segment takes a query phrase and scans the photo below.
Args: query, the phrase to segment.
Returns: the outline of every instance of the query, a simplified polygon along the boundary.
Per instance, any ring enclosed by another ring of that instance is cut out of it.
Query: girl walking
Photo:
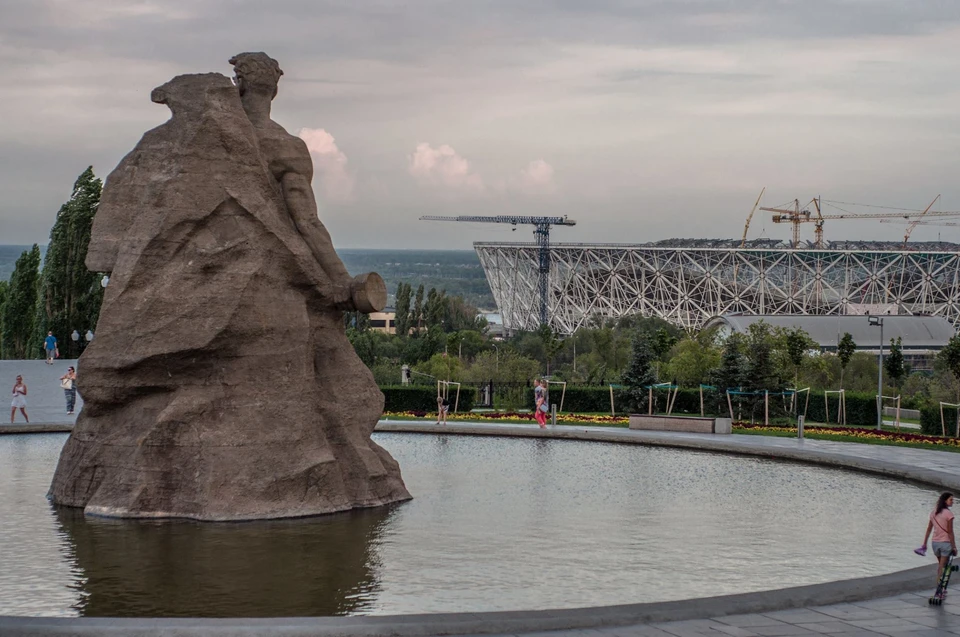
[[[939,566],[937,578],[938,582],[942,571],[951,555],[957,555],[957,548],[954,530],[954,515],[950,510],[954,502],[953,493],[945,492],[940,495],[934,510],[930,515],[922,546],[915,551],[923,556],[926,552],[927,542],[932,533],[932,545],[934,556],[938,558]]]
[[[13,396],[10,423],[14,423],[16,411],[19,408],[27,423],[29,423],[29,419],[26,410],[27,403],[26,398],[28,392],[26,384],[23,381],[22,376],[18,375],[12,391]]]
[[[66,402],[66,408],[68,416],[74,413],[77,392],[76,387],[76,373],[74,367],[70,366],[65,374],[60,377],[61,386],[64,390]]]
[[[540,428],[546,428],[546,393],[541,381],[538,379],[534,379],[535,405],[535,418]]]

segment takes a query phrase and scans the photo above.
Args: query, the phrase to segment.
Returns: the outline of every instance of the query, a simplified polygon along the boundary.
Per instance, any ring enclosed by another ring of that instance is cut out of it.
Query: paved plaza
[[[83,404],[82,398],[78,395],[74,416],[67,415],[64,392],[60,385],[60,377],[66,373],[68,367],[72,365],[79,370],[76,360],[56,359],[53,365],[48,365],[42,360],[0,360],[0,386],[5,397],[4,408],[0,414],[0,425],[9,425],[9,412],[12,388],[17,375],[21,375],[28,388],[27,411],[32,424],[73,424]],[[16,425],[24,425],[24,420],[18,409],[15,420]]]

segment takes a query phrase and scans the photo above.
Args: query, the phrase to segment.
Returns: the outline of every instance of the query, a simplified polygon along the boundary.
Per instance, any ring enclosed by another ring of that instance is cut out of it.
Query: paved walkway
[[[60,377],[66,373],[68,367],[72,365],[79,370],[76,360],[57,359],[53,365],[48,365],[42,360],[23,361],[19,360],[0,360],[0,389],[4,398],[3,409],[0,409],[0,424],[9,425],[9,412],[12,388],[17,375],[21,375],[28,388],[27,410],[31,423],[62,424],[73,424],[76,416],[66,415],[64,390],[60,387]],[[23,418],[18,409],[15,420],[15,424],[24,424]],[[75,414],[78,414],[83,403],[78,394]]]

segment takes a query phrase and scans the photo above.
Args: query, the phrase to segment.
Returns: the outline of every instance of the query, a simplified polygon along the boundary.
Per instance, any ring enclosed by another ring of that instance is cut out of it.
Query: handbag
[[[73,387],[73,382],[72,380],[68,378],[64,378],[63,380],[62,378],[60,384],[63,389],[68,390],[72,389]]]
[[[546,404],[545,403],[541,403],[540,408],[539,406],[540,411],[544,412],[544,413],[548,412],[548,408]]]

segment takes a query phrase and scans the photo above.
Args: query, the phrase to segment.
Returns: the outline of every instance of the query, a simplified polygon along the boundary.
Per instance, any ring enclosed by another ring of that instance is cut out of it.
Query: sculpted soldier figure
[[[86,262],[87,268],[110,275],[94,339],[83,353],[78,386],[85,404],[61,455],[50,491],[52,501],[97,515],[120,517],[181,517],[207,521],[300,517],[409,500],[397,462],[370,438],[383,409],[383,395],[345,335],[344,310],[374,311],[383,307],[387,290],[376,273],[350,278],[319,218],[311,186],[312,162],[305,144],[270,119],[270,107],[281,72],[276,62],[261,52],[236,55],[236,83],[217,73],[178,76],[153,91],[151,99],[170,108],[173,117],[144,136],[108,177],[94,221]]]
[[[298,231],[304,238],[333,284],[336,305],[343,309],[355,309],[367,312],[377,311],[383,307],[386,291],[378,274],[364,275],[352,280],[334,249],[330,235],[318,217],[316,200],[312,189],[313,167],[309,152],[303,140],[290,134],[270,118],[272,100],[277,96],[279,79],[283,74],[277,61],[261,52],[237,54],[228,61],[234,66],[236,83],[244,110],[256,130],[261,153],[266,161],[269,170],[281,189],[288,211]],[[383,296],[382,300],[373,307],[378,296]]]

